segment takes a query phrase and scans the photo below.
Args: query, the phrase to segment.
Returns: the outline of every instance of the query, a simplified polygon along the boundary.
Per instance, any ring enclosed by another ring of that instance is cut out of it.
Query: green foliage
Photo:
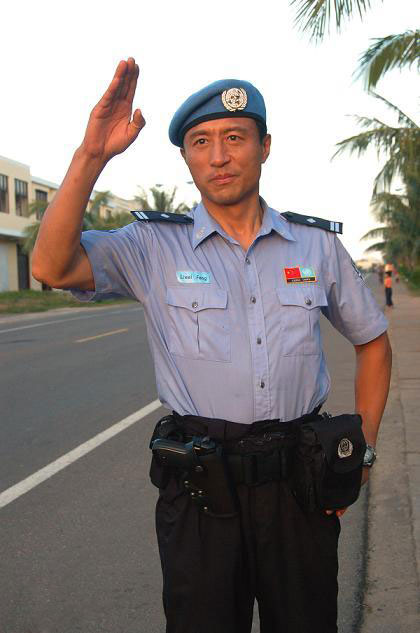
[[[104,191],[102,192],[97,192],[94,197],[89,211],[86,211],[83,218],[82,227],[82,231],[91,230],[110,230],[120,228],[134,221],[134,219],[130,213],[124,211],[113,213],[109,211],[105,218],[100,216],[100,212],[101,206],[105,206],[109,203],[110,191]],[[25,228],[23,249],[26,253],[30,253],[34,249],[42,218],[48,206],[48,202],[44,201],[35,201],[29,205],[29,215],[36,215],[36,220]]]
[[[29,253],[33,250],[39,230],[40,222],[48,206],[48,202],[43,200],[38,200],[33,202],[29,206],[29,216],[35,216],[35,221],[29,225],[24,229],[24,238],[23,249],[25,253]]]
[[[177,187],[173,187],[172,191],[167,191],[159,186],[151,187],[149,192],[146,192],[143,188],[139,188],[140,193],[134,197],[141,211],[157,211],[169,213],[186,213],[191,209],[186,203],[181,203],[175,206],[174,203]]]
[[[291,5],[297,5],[297,9],[295,23],[300,27],[302,31],[309,31],[311,39],[318,41],[322,40],[327,31],[329,34],[331,20],[335,18],[336,29],[340,31],[343,22],[351,18],[356,12],[361,19],[363,15],[370,7],[371,0],[290,0]]]
[[[375,38],[372,44],[361,56],[359,60],[359,66],[356,72],[356,76],[364,78],[365,86],[367,90],[371,90],[376,87],[379,80],[391,69],[396,68],[410,67],[414,64],[419,70],[420,66],[420,30],[410,30],[403,33],[392,35],[382,38]]]
[[[73,307],[80,308],[80,302],[73,298],[70,292],[64,291],[57,291],[45,292],[33,290],[23,290],[19,291],[12,291],[0,292],[0,314],[6,314],[11,313],[15,314],[33,312],[43,312],[52,309],[67,307]],[[113,299],[107,299],[100,302],[88,302],[82,305],[87,308],[94,307],[103,307],[108,305],[132,302],[130,298],[120,297]]]
[[[396,106],[378,94],[371,93],[378,99],[385,103],[393,112],[397,114],[398,126],[390,126],[376,118],[372,118],[356,116],[356,120],[362,128],[371,128],[366,131],[343,140],[337,143],[338,149],[332,158],[348,150],[351,154],[356,153],[359,157],[369,148],[376,148],[378,155],[384,154],[387,158],[385,164],[375,178],[373,194],[389,189],[394,178],[398,175],[413,173],[418,181],[420,169],[420,127]]]

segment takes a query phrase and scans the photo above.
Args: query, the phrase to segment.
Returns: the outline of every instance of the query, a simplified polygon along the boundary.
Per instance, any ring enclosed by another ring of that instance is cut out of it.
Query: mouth
[[[211,182],[212,182],[218,185],[222,185],[227,184],[233,181],[236,176],[232,174],[221,174],[211,178]]]

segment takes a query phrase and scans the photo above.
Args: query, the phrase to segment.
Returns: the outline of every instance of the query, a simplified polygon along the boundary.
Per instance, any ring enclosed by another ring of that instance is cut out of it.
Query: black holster
[[[345,414],[334,417],[324,414],[316,420],[303,424],[299,428],[299,433],[291,479],[292,491],[302,508],[307,511],[314,511],[318,509],[340,509],[350,505],[356,501],[360,493],[364,455],[366,444],[361,425],[362,420],[359,414]]]
[[[177,478],[186,492],[190,495],[191,501],[202,508],[207,515],[228,518],[237,515],[238,509],[236,490],[229,470],[229,466],[222,446],[207,437],[194,437],[189,441],[185,443],[183,433],[172,416],[168,416],[158,422],[150,443],[153,454],[150,472],[150,477],[153,484],[161,489],[167,486],[171,477]]]

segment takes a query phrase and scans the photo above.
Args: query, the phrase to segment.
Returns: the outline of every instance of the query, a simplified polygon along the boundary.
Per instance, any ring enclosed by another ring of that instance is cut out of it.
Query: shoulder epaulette
[[[304,225],[311,226],[323,229],[332,232],[342,234],[343,230],[343,226],[342,222],[332,221],[313,216],[304,215],[293,212],[286,211],[281,214],[284,218],[292,222]]]
[[[139,221],[160,221],[185,224],[190,224],[194,222],[192,218],[184,214],[169,213],[153,211],[131,211],[131,214]]]

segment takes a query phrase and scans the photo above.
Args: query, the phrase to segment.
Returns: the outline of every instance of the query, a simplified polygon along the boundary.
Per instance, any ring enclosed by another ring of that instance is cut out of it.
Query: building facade
[[[31,175],[30,169],[28,165],[0,156],[0,291],[12,291],[28,289],[42,290],[43,286],[31,276],[31,254],[26,254],[23,249],[23,244],[25,240],[25,229],[37,219],[33,214],[29,216],[31,203],[37,201],[51,202],[58,189],[59,185]],[[101,205],[99,212],[102,217],[121,211],[130,211],[136,208],[134,200],[126,200],[116,196],[111,193],[108,197],[106,205]],[[88,208],[97,192],[93,191]]]

